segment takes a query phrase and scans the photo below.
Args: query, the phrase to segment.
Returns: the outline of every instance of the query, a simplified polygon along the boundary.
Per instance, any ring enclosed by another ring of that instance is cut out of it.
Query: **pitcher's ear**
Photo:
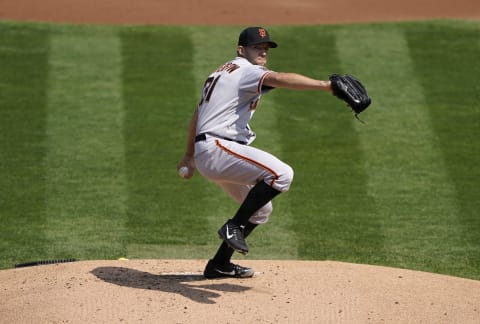
[[[237,53],[238,55],[243,57],[245,53],[245,49],[244,46],[240,45],[237,48]]]

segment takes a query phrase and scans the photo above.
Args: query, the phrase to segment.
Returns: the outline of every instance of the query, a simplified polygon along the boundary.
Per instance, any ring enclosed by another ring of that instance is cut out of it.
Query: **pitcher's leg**
[[[293,178],[293,170],[286,164],[271,154],[261,150],[247,146],[234,143],[224,143],[216,140],[216,145],[222,162],[220,169],[223,170],[222,177],[228,182],[248,185],[254,180],[254,185],[250,190],[233,218],[228,220],[218,231],[221,238],[232,248],[239,252],[244,254],[248,253],[248,248],[243,234],[242,227],[246,225],[251,217],[280,193],[288,190]]]

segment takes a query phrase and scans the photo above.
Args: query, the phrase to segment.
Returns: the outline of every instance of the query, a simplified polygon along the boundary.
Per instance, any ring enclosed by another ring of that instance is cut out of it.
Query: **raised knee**
[[[290,166],[286,165],[285,166],[282,171],[278,176],[278,178],[275,182],[273,186],[276,189],[282,192],[288,191],[293,180],[294,175],[294,171],[293,170]]]
[[[293,169],[289,166],[288,166],[286,174],[285,173],[286,180],[288,183],[288,188],[289,188],[291,183],[292,183],[294,177],[294,173]]]

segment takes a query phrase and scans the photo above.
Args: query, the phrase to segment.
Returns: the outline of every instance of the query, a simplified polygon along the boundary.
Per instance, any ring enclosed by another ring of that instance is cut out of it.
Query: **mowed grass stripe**
[[[378,221],[373,213],[371,200],[367,197],[365,185],[367,177],[362,166],[362,154],[360,150],[357,135],[354,130],[352,116],[340,101],[327,92],[303,91],[275,90],[275,103],[279,112],[277,126],[281,130],[281,138],[285,160],[295,169],[295,176],[291,190],[283,197],[289,205],[290,228],[295,234],[298,245],[298,257],[304,259],[330,259],[357,262],[375,263],[380,256],[374,253],[383,243]],[[282,46],[271,52],[275,57],[273,68],[280,71],[293,71],[321,79],[327,79],[329,74],[340,70],[340,62],[335,51],[335,36],[328,27],[297,27],[279,31],[277,39]],[[292,51],[296,53],[301,52],[301,56],[292,55]]]
[[[45,161],[47,180],[47,202],[48,226],[45,231],[51,242],[51,257],[101,258],[110,258],[123,255],[125,248],[123,243],[126,215],[126,204],[123,126],[124,115],[122,102],[120,41],[115,33],[99,29],[85,27],[69,30],[65,33],[56,34],[51,37],[47,132],[48,144],[48,152]]]
[[[457,245],[461,234],[458,228],[457,218],[458,212],[454,188],[449,179],[443,158],[437,146],[423,91],[416,74],[403,30],[384,26],[356,26],[358,27],[338,29],[336,45],[345,70],[360,77],[368,87],[373,100],[372,108],[363,117],[368,120],[368,125],[356,124],[364,157],[365,171],[368,175],[368,193],[375,201],[383,226],[385,263],[394,266],[433,271],[444,271],[449,268],[448,262],[455,262],[455,258],[446,254],[452,245]],[[387,74],[392,75],[388,82],[374,77]],[[358,39],[368,39],[368,42],[359,42]]]
[[[0,250],[2,254],[0,258],[0,268],[12,267],[16,263],[29,261],[35,257],[41,258],[45,256],[44,248],[46,244],[42,231],[45,220],[45,208],[44,197],[45,183],[43,159],[45,152],[46,81],[48,73],[48,31],[37,29],[28,29],[20,25],[1,23],[0,28],[0,174]]]
[[[480,29],[460,28],[456,25],[432,25],[421,28],[408,28],[406,34],[416,72],[420,80],[435,134],[438,139],[437,144],[442,153],[449,179],[454,186],[459,209],[457,220],[463,239],[452,246],[449,252],[456,262],[451,266],[456,268],[456,273],[470,275],[480,268],[480,219],[477,214],[480,209],[480,141],[480,107],[478,103],[480,98],[480,84],[478,80],[480,69],[478,62],[480,55]],[[438,204],[442,205],[446,202],[439,199]]]
[[[201,246],[206,244],[212,234],[208,230],[207,214],[199,202],[204,194],[204,189],[198,182],[199,178],[188,183],[180,178],[176,171],[176,165],[185,150],[186,136],[189,119],[197,102],[194,92],[194,80],[192,72],[192,46],[190,36],[182,27],[166,27],[150,28],[135,27],[124,29],[122,33],[123,77],[126,116],[125,125],[126,167],[128,187],[128,225],[130,230],[128,252],[130,257],[147,257],[162,258],[171,253],[163,253],[163,245],[178,246],[177,256],[180,258],[185,256],[182,246],[186,245]]]

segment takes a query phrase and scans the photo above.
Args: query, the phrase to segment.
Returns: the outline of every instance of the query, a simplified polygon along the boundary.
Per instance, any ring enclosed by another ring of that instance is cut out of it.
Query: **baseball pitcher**
[[[293,171],[291,167],[273,155],[251,145],[256,136],[249,123],[257,108],[262,95],[276,88],[285,88],[303,90],[320,90],[329,91],[349,104],[348,86],[342,87],[337,74],[329,80],[319,80],[295,73],[286,73],[269,70],[266,66],[270,48],[277,48],[277,43],[271,40],[267,29],[260,27],[248,27],[240,33],[237,50],[237,57],[220,66],[208,76],[203,86],[201,98],[190,122],[187,140],[186,152],[177,166],[177,170],[186,179],[191,178],[196,170],[207,179],[215,183],[240,204],[239,210],[218,230],[222,243],[213,258],[207,264],[203,274],[207,278],[232,277],[246,278],[254,276],[254,270],[230,262],[234,251],[245,254],[249,251],[245,238],[260,224],[266,223],[272,211],[272,199],[279,194],[288,190],[293,180]],[[352,103],[358,106],[358,89]]]

